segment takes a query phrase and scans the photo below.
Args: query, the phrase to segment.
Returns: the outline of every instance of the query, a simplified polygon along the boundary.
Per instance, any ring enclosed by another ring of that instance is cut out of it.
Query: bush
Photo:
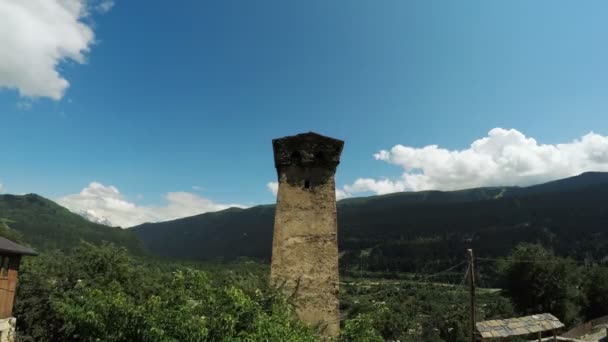
[[[315,337],[312,331],[295,320],[292,307],[269,287],[241,288],[224,279],[213,281],[206,272],[185,267],[147,264],[128,255],[126,250],[109,245],[95,246],[84,243],[71,254],[51,253],[32,259],[23,265],[16,309],[19,336],[21,341],[157,341],[161,342],[196,341],[314,341]]]
[[[365,341],[372,342],[380,342],[384,341],[383,337],[374,328],[374,323],[370,314],[359,314],[354,318],[346,321],[345,325],[341,332],[340,341],[347,342]]]

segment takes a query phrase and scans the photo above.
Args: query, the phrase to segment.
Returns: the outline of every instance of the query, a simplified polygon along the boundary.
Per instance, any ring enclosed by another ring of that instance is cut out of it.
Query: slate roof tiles
[[[497,320],[490,320],[476,323],[476,327],[478,331],[483,338],[502,337],[521,335],[535,333],[543,331],[547,331],[564,327],[564,324],[559,321],[556,317],[551,314],[545,313],[544,314],[540,314],[522,317]]]

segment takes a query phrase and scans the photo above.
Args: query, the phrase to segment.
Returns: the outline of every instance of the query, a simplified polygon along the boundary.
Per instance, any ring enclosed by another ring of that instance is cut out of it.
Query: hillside
[[[530,187],[495,187],[446,192],[432,191],[401,193],[343,200],[338,202],[339,241],[342,267],[406,271],[438,268],[455,260],[461,260],[464,249],[471,246],[482,256],[503,256],[518,243],[524,241],[541,242],[562,254],[576,257],[601,259],[608,254],[608,189],[608,173],[595,172]],[[271,249],[274,205],[266,205],[245,209],[230,209],[167,222],[140,225],[132,228],[151,252],[162,256],[185,259],[198,259],[250,257],[269,260]]]
[[[22,240],[38,250],[59,249],[66,249],[77,245],[81,240],[93,243],[98,243],[102,241],[108,241],[120,246],[124,246],[133,252],[139,254],[144,252],[144,248],[141,242],[132,232],[115,227],[110,227],[90,222],[78,215],[71,212],[67,209],[43,197],[33,194],[19,196],[15,195],[0,195],[0,227],[6,235],[19,236]]]

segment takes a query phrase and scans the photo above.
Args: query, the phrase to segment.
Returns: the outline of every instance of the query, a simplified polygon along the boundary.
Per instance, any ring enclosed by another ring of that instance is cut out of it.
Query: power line
[[[465,286],[464,283],[468,270],[465,274],[462,282],[458,284],[443,282],[435,282],[425,281],[430,278],[435,277],[441,275],[446,275],[446,273],[459,267],[466,263],[466,260],[455,265],[434,274],[428,275],[419,275],[423,280],[405,280],[413,283],[416,285],[422,285],[443,286],[447,287],[460,289]],[[376,285],[388,285],[389,287],[380,290],[372,293],[368,293],[363,296],[376,296],[388,292],[405,290],[399,280],[397,280],[392,284],[383,284],[379,283]],[[355,283],[342,283],[345,285],[358,285]],[[460,275],[460,273],[448,273],[452,275],[456,274]]]
[[[464,286],[465,284],[466,279],[467,275],[470,270],[470,264],[467,268],[467,270],[465,272],[461,282],[459,286]]]
[[[581,266],[589,266],[584,262],[571,259],[555,260],[542,260],[520,259],[512,259],[504,258],[500,259],[496,258],[476,258],[476,260],[487,261],[508,261],[521,263],[542,264],[559,264],[565,262],[563,261],[571,262],[576,265]],[[608,268],[608,265],[592,264],[593,267],[601,267]]]
[[[487,258],[479,258],[479,257],[475,259],[477,260],[488,261],[505,261],[510,260],[515,262],[528,263],[542,263],[551,264],[560,263],[564,261],[556,260],[537,260],[507,259]]]
[[[449,271],[450,271],[466,263],[466,261],[463,261],[458,264],[442,271],[440,271],[434,274],[428,275],[422,275],[422,277],[427,278],[429,278],[437,276]]]

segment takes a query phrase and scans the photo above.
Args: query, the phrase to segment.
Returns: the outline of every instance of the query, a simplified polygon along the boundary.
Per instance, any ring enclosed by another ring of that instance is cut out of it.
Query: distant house
[[[15,322],[15,318],[12,317],[12,313],[17,284],[19,267],[22,256],[35,256],[39,254],[31,248],[23,246],[0,236],[0,342],[10,341],[14,341]]]

